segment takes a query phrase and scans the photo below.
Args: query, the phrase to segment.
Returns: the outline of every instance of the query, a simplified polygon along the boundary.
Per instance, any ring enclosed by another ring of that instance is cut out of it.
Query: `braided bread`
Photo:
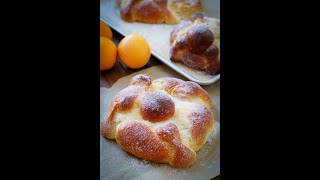
[[[144,74],[139,74],[132,78],[129,86],[118,93],[112,102],[107,117],[101,122],[100,127],[102,135],[106,138],[111,139],[115,139],[122,149],[140,158],[159,163],[168,163],[174,167],[184,167],[192,165],[195,161],[196,157],[196,153],[206,142],[214,127],[214,122],[212,108],[212,102],[210,97],[205,90],[195,83],[174,78],[161,78],[151,81],[150,77]]]
[[[180,19],[186,19],[190,18],[193,13],[200,12],[202,10],[200,0],[117,0],[117,3],[120,8],[120,15],[122,19],[129,22],[138,21],[148,23],[161,23],[174,24],[178,23]]]
[[[220,20],[206,17],[201,13],[196,13],[187,21],[183,21],[175,27],[172,31],[170,35],[170,43],[171,47],[170,52],[170,59],[175,62],[181,62],[186,65],[192,68],[199,70],[203,70],[207,73],[212,75],[216,74],[220,72],[220,55],[219,51],[220,47]]]

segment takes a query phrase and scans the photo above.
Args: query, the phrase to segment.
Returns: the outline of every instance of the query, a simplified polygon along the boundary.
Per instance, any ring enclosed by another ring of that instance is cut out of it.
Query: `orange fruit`
[[[109,39],[105,37],[100,37],[100,70],[107,70],[111,68],[115,65],[117,53],[117,48],[115,44]]]
[[[111,30],[109,26],[107,24],[100,20],[100,36],[108,38],[108,39],[112,40],[112,35],[113,35]]]
[[[127,36],[121,40],[118,46],[118,54],[120,58],[121,61],[130,68],[135,69],[140,68],[146,65],[148,62],[151,55],[150,47],[145,38],[140,35],[136,34],[132,34],[128,36]]]

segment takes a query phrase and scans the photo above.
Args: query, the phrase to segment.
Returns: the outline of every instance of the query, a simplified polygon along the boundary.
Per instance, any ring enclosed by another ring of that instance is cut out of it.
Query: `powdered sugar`
[[[191,166],[186,168],[174,168],[167,164],[156,163],[149,161],[143,160],[132,155],[123,150],[117,145],[115,141],[105,139],[101,137],[102,143],[101,154],[103,154],[102,164],[101,168],[108,169],[107,174],[105,174],[107,179],[150,179],[150,178],[155,179],[159,179],[165,177],[171,179],[192,179],[201,174],[203,177],[207,173],[211,171],[215,171],[220,162],[218,157],[220,156],[219,150],[220,148],[220,138],[219,136],[220,126],[218,122],[216,122],[214,131],[209,137],[207,142],[202,149],[197,152],[197,159],[195,163]],[[108,161],[108,163],[104,163],[104,161]],[[109,167],[105,167],[106,164]],[[108,173],[113,172],[110,174]]]
[[[146,119],[152,122],[157,121],[161,121],[165,120],[169,118],[174,114],[175,106],[169,95],[166,94],[161,92],[155,91],[156,92],[146,93],[146,94],[142,99],[142,106],[141,108],[142,116]]]

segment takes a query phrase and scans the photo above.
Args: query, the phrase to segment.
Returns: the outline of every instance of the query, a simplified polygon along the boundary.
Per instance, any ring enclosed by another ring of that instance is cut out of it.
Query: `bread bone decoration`
[[[214,123],[211,99],[207,92],[194,82],[181,80],[174,78],[161,78],[151,81],[150,77],[144,74],[139,74],[132,78],[129,86],[119,92],[113,100],[109,108],[109,112],[106,118],[101,122],[100,127],[102,135],[106,138],[111,139],[115,139],[122,149],[142,159],[160,163],[168,163],[174,167],[186,167],[192,165],[196,159],[196,153],[206,142],[214,127]]]
[[[202,11],[200,0],[117,0],[117,3],[120,8],[120,14],[121,18],[128,22],[132,22],[136,21],[148,23],[160,23],[175,24],[184,19],[185,20],[191,17],[192,14]]]
[[[204,71],[209,74],[214,75],[220,73],[220,20],[212,18],[205,17],[202,13],[196,13],[187,21],[181,21],[172,31],[170,35],[170,43],[171,47],[170,52],[170,59],[175,62],[181,62],[187,66],[195,69]]]

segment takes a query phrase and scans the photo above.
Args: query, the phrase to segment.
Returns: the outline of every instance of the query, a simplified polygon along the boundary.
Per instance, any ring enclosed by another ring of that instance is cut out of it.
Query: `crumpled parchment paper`
[[[220,80],[215,83],[207,86],[202,86],[209,94],[212,99],[214,106],[215,129],[205,145],[197,153],[197,160],[192,166],[185,168],[174,168],[167,164],[159,164],[137,158],[122,150],[115,140],[106,139],[100,134],[100,179],[104,180],[137,179],[153,179],[151,180],[164,179],[168,180],[175,179],[181,179],[185,180],[190,179],[195,179],[199,180],[204,179],[208,180],[220,174],[220,96]],[[100,122],[106,117],[109,106],[112,100],[119,91],[128,86],[130,81],[133,76],[142,73],[146,74],[153,80],[162,77],[174,77],[187,80],[164,64],[159,66],[154,66],[132,74],[120,79],[110,88],[100,88]]]

